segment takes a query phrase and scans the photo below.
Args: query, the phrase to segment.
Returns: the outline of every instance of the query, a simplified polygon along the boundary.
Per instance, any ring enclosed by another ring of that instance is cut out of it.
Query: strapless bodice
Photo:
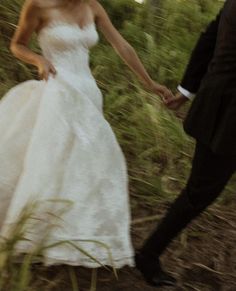
[[[40,47],[41,47],[43,56],[53,64],[57,72],[55,78],[50,78],[50,82],[47,82],[47,88],[59,88],[69,90],[74,89],[80,97],[89,98],[100,111],[102,110],[102,95],[91,72],[89,65],[89,49],[97,43],[98,39],[98,34],[96,28],[95,23],[91,23],[82,28],[77,24],[73,24],[62,22],[53,22],[40,30],[38,37]]]
[[[42,28],[38,35],[38,40],[44,56],[51,61],[56,68],[61,68],[72,73],[82,76],[90,75],[89,62],[89,49],[97,43],[98,39],[98,34],[94,23],[91,23],[82,28],[77,24],[73,24],[61,22],[53,22],[47,26]]]

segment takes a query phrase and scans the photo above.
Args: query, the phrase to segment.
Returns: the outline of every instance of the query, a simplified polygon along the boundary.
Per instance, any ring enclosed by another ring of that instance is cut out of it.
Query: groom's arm
[[[181,94],[190,99],[196,94],[200,86],[202,80],[207,71],[210,62],[213,56],[215,48],[217,37],[219,23],[222,11],[222,9],[214,21],[211,22],[204,33],[202,33],[193,51],[182,81],[178,87]]]

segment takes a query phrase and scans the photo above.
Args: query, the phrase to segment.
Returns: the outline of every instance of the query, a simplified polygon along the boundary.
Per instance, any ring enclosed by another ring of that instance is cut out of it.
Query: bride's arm
[[[19,22],[17,28],[11,41],[10,49],[14,56],[21,60],[25,62],[33,65],[37,67],[41,78],[48,79],[49,73],[55,74],[55,70],[53,66],[42,56],[34,52],[28,48],[28,44],[33,33],[36,31],[40,24],[40,17],[39,13],[40,9],[34,0],[27,0],[24,5],[21,12]]]
[[[96,18],[96,22],[99,29],[104,35],[108,41],[113,47],[119,55],[131,69],[135,73],[146,88],[157,94],[158,94],[167,99],[173,97],[172,93],[164,86],[162,86],[154,82],[149,75],[143,65],[134,49],[121,35],[113,25],[110,20],[105,10],[97,1],[94,0],[90,2],[92,6]]]

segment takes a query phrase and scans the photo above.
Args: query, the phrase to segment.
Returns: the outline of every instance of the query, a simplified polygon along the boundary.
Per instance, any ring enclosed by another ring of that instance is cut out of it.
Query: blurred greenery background
[[[187,108],[178,116],[164,109],[157,97],[149,94],[141,87],[136,78],[101,35],[101,42],[91,51],[91,64],[94,75],[104,95],[104,108],[106,117],[111,124],[126,156],[129,169],[131,194],[142,199],[151,205],[160,199],[172,199],[185,184],[190,168],[190,162],[194,146],[194,142],[183,133],[181,117]],[[194,45],[199,35],[204,29],[209,21],[214,18],[222,5],[224,1],[208,0],[148,0],[141,4],[133,0],[101,0],[116,27],[127,40],[133,45],[148,71],[155,80],[166,85],[175,91],[177,86],[180,81]],[[9,51],[9,42],[16,26],[21,5],[25,1],[19,0],[2,0],[0,4],[0,57],[1,61],[0,72],[0,92],[1,96],[14,85],[28,79],[37,78],[36,69],[14,58]],[[35,35],[30,45],[33,50],[40,51]],[[232,193],[235,188],[235,181],[231,182],[226,191]],[[223,201],[228,200],[231,194],[223,195]]]
[[[114,130],[127,159],[129,174],[132,211],[136,213],[140,205],[144,205],[153,210],[160,209],[160,205],[168,203],[175,197],[184,186],[190,170],[192,156],[195,142],[182,131],[182,119],[188,109],[189,103],[177,116],[163,107],[158,97],[146,92],[139,83],[136,78],[101,35],[99,44],[91,50],[91,65],[93,73],[104,95],[104,107],[105,115]],[[133,0],[100,0],[106,9],[114,24],[124,37],[133,45],[148,71],[155,80],[168,86],[174,91],[181,79],[193,48],[199,35],[205,28],[208,22],[214,18],[222,5],[224,1],[212,0],[147,0],[141,4]],[[1,0],[0,5],[0,97],[4,95],[12,86],[29,79],[38,78],[36,69],[14,58],[9,50],[10,40],[16,27],[20,9],[24,0]],[[13,268],[11,261],[12,249],[9,250],[10,256],[8,260],[8,272],[1,272],[0,279],[0,290],[10,290],[2,288],[1,286],[13,286],[11,290],[38,290],[39,289],[27,289],[31,280],[29,268],[30,263],[26,261],[21,270]],[[218,203],[225,206],[230,205],[236,189],[236,178],[234,177],[220,198]],[[37,42],[37,38],[35,34],[30,45],[33,50],[40,52]],[[37,284],[44,286],[46,281],[44,274]],[[75,273],[70,273],[71,283],[75,285]],[[57,283],[48,281],[48,285]],[[0,248],[0,254],[4,253]],[[78,290],[75,286],[72,290]],[[55,290],[49,288],[43,290]],[[0,268],[2,263],[0,258]]]
[[[108,43],[101,37],[100,43],[91,51],[91,64],[94,75],[104,94],[106,117],[114,129],[128,161],[130,177],[131,192],[148,201],[163,197],[167,199],[178,192],[180,188],[184,186],[190,167],[190,162],[194,143],[183,133],[180,119],[163,109],[157,98],[148,94],[138,83],[136,78],[120,59]],[[213,19],[222,5],[222,1],[210,0],[162,0],[146,1],[140,4],[132,0],[101,0],[116,27],[121,33],[135,48],[148,71],[155,80],[168,86],[175,91],[176,86],[181,79],[192,49],[200,33],[211,19]],[[35,69],[14,58],[9,51],[9,43],[17,22],[22,0],[3,0],[0,4],[0,57],[1,61],[0,74],[0,91],[1,97],[11,86],[28,79],[37,78],[37,73]],[[31,44],[32,49],[39,50],[35,36]]]

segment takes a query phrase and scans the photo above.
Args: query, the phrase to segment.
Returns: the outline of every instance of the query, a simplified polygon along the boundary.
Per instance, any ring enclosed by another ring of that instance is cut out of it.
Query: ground
[[[174,288],[155,288],[147,286],[137,270],[129,268],[124,268],[118,271],[118,281],[112,272],[100,269],[97,272],[97,286],[91,288],[91,270],[80,268],[73,269],[74,277],[78,279],[79,291],[148,291],[161,290],[165,291],[172,290],[222,291],[236,291],[236,250],[235,246],[236,238],[236,212],[235,214],[236,198],[234,202],[230,201],[230,205],[223,205],[217,204],[213,206],[190,226],[184,233],[175,240],[162,258],[163,264],[178,280],[178,285]],[[138,248],[165,212],[168,206],[164,202],[156,211],[143,205],[139,205],[134,212],[132,231],[132,235],[135,248]],[[47,290],[64,291],[72,291],[71,280],[67,267],[55,267],[45,270],[38,269],[36,273],[47,277]]]

